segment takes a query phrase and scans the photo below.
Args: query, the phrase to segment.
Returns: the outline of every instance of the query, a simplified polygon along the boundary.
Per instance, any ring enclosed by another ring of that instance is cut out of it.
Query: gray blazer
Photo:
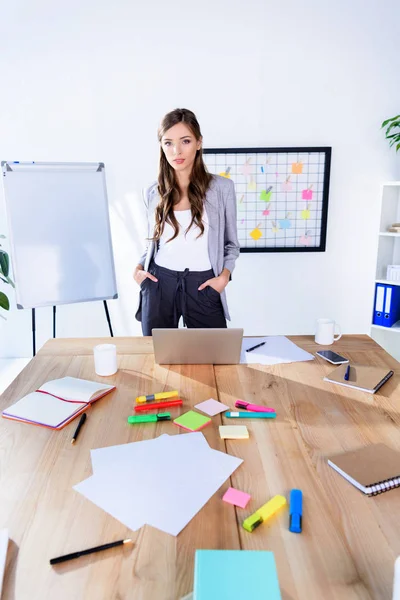
[[[213,175],[205,199],[205,207],[209,224],[208,244],[209,258],[215,276],[219,276],[225,267],[232,273],[234,269],[236,259],[239,257],[240,248],[237,236],[237,214],[235,188],[232,180],[218,175]],[[155,225],[155,210],[159,200],[159,196],[157,188],[157,181],[143,191],[143,199],[146,207],[148,220],[148,238],[152,237]],[[157,244],[152,241],[148,241],[143,254],[139,262],[147,272],[152,258],[155,258],[157,251]],[[221,293],[221,299],[226,319],[230,320],[225,290]]]

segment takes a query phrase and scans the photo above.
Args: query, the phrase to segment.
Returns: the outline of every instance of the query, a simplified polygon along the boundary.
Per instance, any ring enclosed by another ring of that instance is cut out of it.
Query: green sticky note
[[[204,427],[211,422],[211,419],[194,411],[189,411],[172,421],[177,425],[189,431],[196,431]]]
[[[267,192],[266,190],[262,190],[260,194],[260,200],[267,202],[269,202],[271,198],[272,194],[272,192],[271,191]]]

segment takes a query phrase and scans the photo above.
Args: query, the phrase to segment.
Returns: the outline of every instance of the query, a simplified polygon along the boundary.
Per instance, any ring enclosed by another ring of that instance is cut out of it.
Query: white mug
[[[117,361],[116,346],[112,344],[102,344],[94,347],[94,355],[95,371],[97,375],[102,376],[109,376],[115,374],[117,371]]]
[[[317,319],[317,327],[315,337],[315,342],[322,345],[331,345],[335,341],[339,340],[342,336],[341,332],[340,327],[333,319]],[[338,334],[335,338],[335,327],[339,328],[338,329]]]

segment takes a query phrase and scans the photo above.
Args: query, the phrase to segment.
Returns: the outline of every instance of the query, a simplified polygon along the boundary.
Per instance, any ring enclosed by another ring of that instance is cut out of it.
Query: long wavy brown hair
[[[154,241],[159,240],[164,230],[165,223],[169,223],[174,228],[174,234],[167,242],[174,240],[179,232],[179,225],[174,214],[174,205],[179,202],[181,191],[175,175],[175,171],[168,162],[161,145],[162,136],[172,127],[181,122],[185,123],[195,137],[197,141],[203,140],[199,124],[194,113],[187,109],[176,109],[164,115],[158,131],[158,139],[160,143],[160,151],[158,185],[160,200],[155,212],[155,218]],[[213,176],[208,172],[203,160],[202,147],[196,153],[188,188],[188,196],[191,208],[191,221],[185,233],[194,225],[200,228],[199,238],[204,232],[204,225],[202,220],[205,196]]]

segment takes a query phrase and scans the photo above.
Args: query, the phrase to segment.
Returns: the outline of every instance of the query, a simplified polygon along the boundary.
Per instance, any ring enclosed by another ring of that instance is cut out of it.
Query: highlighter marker
[[[171,391],[169,392],[165,392],[157,393],[145,396],[140,396],[136,398],[136,403],[141,403],[150,402],[156,400],[166,399],[178,397],[178,391]]]
[[[265,521],[272,516],[281,508],[287,504],[286,498],[280,495],[275,495],[270,501],[265,504],[259,509],[243,521],[243,528],[250,532],[251,532]]]
[[[180,399],[175,399],[177,400],[173,400],[164,402],[157,402],[153,404],[141,404],[134,407],[135,412],[139,412],[157,410],[161,408],[168,408],[176,406],[181,406],[184,402]]]
[[[155,415],[141,415],[129,416],[127,420],[129,424],[133,424],[146,423],[161,421],[171,420],[170,413],[162,413]]]
[[[249,403],[242,400],[237,400],[235,403],[235,407],[238,408],[244,409],[256,412],[275,412],[275,408],[266,407]]]
[[[254,418],[259,419],[272,418],[276,418],[276,413],[274,412],[235,412],[229,411],[224,414],[225,417],[232,418]]]
[[[302,533],[302,491],[297,489],[292,489],[290,495],[290,512],[289,531],[296,533]]]

